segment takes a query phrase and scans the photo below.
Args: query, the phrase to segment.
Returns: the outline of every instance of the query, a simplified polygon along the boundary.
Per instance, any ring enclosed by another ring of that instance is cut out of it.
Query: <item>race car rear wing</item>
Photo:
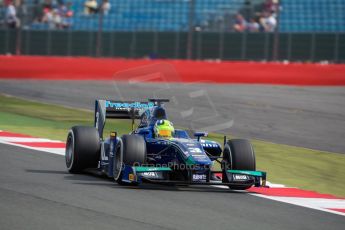
[[[134,126],[134,119],[140,119],[140,117],[145,110],[151,108],[155,105],[154,101],[145,102],[131,101],[123,101],[101,100],[95,100],[95,114],[94,125],[98,131],[101,138],[103,137],[103,130],[105,125],[106,119],[132,119],[132,130]]]

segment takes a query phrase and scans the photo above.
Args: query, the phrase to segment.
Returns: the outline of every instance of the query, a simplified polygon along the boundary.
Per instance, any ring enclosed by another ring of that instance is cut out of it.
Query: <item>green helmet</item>
[[[155,124],[154,129],[155,137],[158,138],[169,138],[173,137],[175,129],[174,128],[172,122],[171,122],[167,120],[158,120]]]

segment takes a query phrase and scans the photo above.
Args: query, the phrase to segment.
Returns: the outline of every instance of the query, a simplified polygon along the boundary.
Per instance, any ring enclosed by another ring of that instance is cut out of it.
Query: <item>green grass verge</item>
[[[252,140],[256,154],[257,168],[268,172],[268,180],[274,183],[281,183],[286,185],[345,197],[345,183],[343,183],[345,175],[345,155],[279,144],[256,140]],[[93,125],[93,113],[88,111],[74,109],[53,105],[34,102],[6,96],[0,94],[0,129],[15,132],[64,141],[69,128],[75,125]],[[122,120],[110,120],[105,127],[105,135],[115,129],[120,134],[129,133],[130,122]],[[218,134],[210,134],[209,138],[223,143],[223,137]]]

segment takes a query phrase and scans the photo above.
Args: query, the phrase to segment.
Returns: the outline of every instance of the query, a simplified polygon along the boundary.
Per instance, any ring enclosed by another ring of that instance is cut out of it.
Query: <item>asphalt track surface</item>
[[[253,196],[246,193],[211,187],[186,187],[182,188],[159,186],[145,186],[141,188],[117,185],[112,180],[91,175],[74,175],[67,173],[63,157],[18,147],[0,144],[0,154],[2,165],[0,169],[0,225],[2,230],[13,229],[72,229],[76,230],[99,229],[222,229],[263,229],[267,230],[274,229],[286,230],[297,229],[342,229],[345,224],[345,218],[341,216],[269,200]]]
[[[345,153],[345,87],[304,87],[261,85],[233,85],[195,84],[135,83],[137,82],[125,83],[106,81],[70,81],[0,80],[0,93],[4,93],[34,100],[92,110],[95,98],[104,98],[122,100],[134,100],[155,97],[169,98],[173,101],[167,106],[169,117],[174,123],[192,130],[204,130],[229,134],[239,137],[260,139],[285,144],[340,153]]]
[[[162,186],[124,187],[115,184],[112,180],[91,175],[72,175],[67,173],[63,157],[8,145],[0,144],[0,158],[3,163],[0,169],[0,223],[1,229],[119,229],[297,229],[342,229],[345,224],[345,217],[252,196],[243,192],[238,192],[212,187],[166,187]],[[0,92],[35,100],[81,108],[92,109],[94,98],[134,99],[152,97],[167,97],[173,99],[168,108],[171,119],[180,125],[194,129],[206,128],[249,138],[258,138],[283,143],[328,150],[344,153],[344,123],[345,97],[344,88],[300,87],[228,85],[183,85],[131,84],[103,82],[17,81],[0,81]]]

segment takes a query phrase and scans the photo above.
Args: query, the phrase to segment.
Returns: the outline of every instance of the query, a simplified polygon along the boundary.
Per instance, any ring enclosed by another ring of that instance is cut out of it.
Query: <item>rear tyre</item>
[[[123,170],[125,165],[131,166],[136,165],[141,165],[145,163],[147,154],[146,149],[146,143],[143,137],[139,135],[123,135],[119,141],[116,147],[116,153],[114,159],[113,167],[114,177],[115,181],[120,184],[127,184],[122,181],[122,176]]]
[[[224,147],[223,154],[223,160],[224,164],[223,166],[223,170],[229,169],[236,170],[245,170],[256,171],[256,165],[255,154],[252,146],[249,140],[241,139],[234,139],[228,141]],[[252,186],[235,185],[237,186],[228,186],[232,189],[237,190],[244,190],[249,188]],[[223,178],[226,179],[226,175],[223,175]]]
[[[95,168],[97,167],[100,155],[100,139],[98,131],[93,127],[78,126],[74,126],[68,133],[66,144],[65,159],[67,168],[70,173],[81,173],[84,169],[89,168]]]

